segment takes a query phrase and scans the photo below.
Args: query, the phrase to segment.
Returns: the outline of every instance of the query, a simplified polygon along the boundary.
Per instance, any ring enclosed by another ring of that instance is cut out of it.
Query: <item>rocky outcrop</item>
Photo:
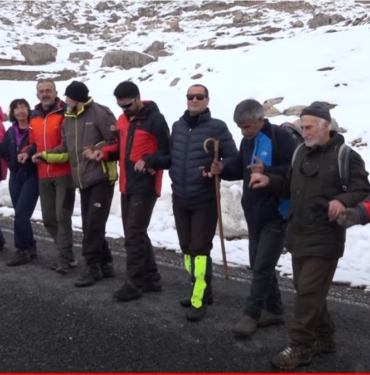
[[[51,62],[55,62],[58,50],[53,46],[47,43],[35,43],[31,45],[29,44],[22,44],[20,47],[20,51],[26,61],[28,65],[44,65]]]
[[[136,51],[128,51],[120,50],[118,51],[112,51],[107,53],[102,60],[101,67],[115,67],[120,66],[125,69],[140,68],[155,61],[153,57],[146,54],[140,53]]]

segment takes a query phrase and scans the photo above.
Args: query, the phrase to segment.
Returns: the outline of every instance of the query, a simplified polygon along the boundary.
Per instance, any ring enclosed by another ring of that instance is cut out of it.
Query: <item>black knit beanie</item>
[[[88,95],[89,91],[87,87],[84,83],[78,81],[74,81],[66,88],[65,95],[66,96],[73,100],[77,102],[85,103],[89,100],[89,96]]]
[[[307,107],[302,110],[300,116],[301,117],[305,115],[315,116],[316,117],[321,118],[329,122],[330,124],[331,120],[331,117],[330,112],[326,105],[324,103],[317,101],[315,101]]]

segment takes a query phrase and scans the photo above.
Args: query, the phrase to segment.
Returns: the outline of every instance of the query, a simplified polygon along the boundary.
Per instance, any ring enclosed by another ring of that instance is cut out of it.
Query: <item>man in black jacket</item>
[[[203,177],[202,170],[209,170],[214,158],[214,152],[206,153],[203,148],[204,142],[209,138],[214,138],[220,141],[220,158],[227,160],[235,155],[237,151],[234,140],[225,123],[218,119],[212,118],[208,105],[210,99],[208,89],[202,85],[194,85],[189,88],[186,96],[188,108],[180,119],[174,123],[170,141],[171,150],[169,156],[164,158],[157,158],[149,157],[145,158],[142,168],[169,169],[169,174],[172,181],[173,199],[173,209],[180,246],[184,255],[185,268],[189,274],[193,285],[191,297],[180,301],[182,306],[190,308],[187,315],[188,321],[200,321],[205,315],[207,305],[213,303],[211,284],[212,276],[212,260],[210,254],[213,247],[213,240],[216,230],[218,218],[215,185],[214,181]]]
[[[243,191],[242,204],[248,226],[250,264],[253,271],[253,276],[249,295],[247,298],[243,316],[234,328],[234,332],[240,336],[247,337],[251,335],[260,327],[284,324],[283,307],[276,273],[275,269],[283,249],[285,218],[289,205],[289,201],[281,199],[278,194],[250,189],[249,185],[251,173],[258,172],[268,172],[285,175],[288,169],[296,147],[296,143],[290,133],[275,125],[271,125],[269,121],[265,119],[263,106],[255,100],[249,99],[241,102],[235,107],[234,120],[241,130],[243,137],[237,157],[229,162],[214,162],[211,170],[212,174],[221,174],[221,178],[230,181],[243,179]]]
[[[361,202],[370,193],[370,185],[363,161],[359,154],[352,150],[349,156],[349,167],[350,173],[348,186],[344,190],[340,178],[338,159],[339,150],[344,141],[344,137],[334,131],[329,131],[331,116],[326,106],[320,102],[314,102],[308,107],[304,108],[301,114],[302,136],[306,142],[298,150],[293,164],[285,177],[265,172],[252,174],[250,184],[253,189],[259,189],[265,187],[269,190],[278,192],[290,198],[292,206],[288,216],[288,226],[286,232],[286,249],[291,252],[294,284],[296,290],[294,318],[289,332],[290,342],[288,347],[272,359],[272,364],[278,368],[286,370],[309,364],[314,354],[336,352],[334,337],[335,328],[327,308],[326,298],[335,273],[339,258],[343,256],[346,234],[345,228],[341,227],[336,221],[345,207],[352,207]]]

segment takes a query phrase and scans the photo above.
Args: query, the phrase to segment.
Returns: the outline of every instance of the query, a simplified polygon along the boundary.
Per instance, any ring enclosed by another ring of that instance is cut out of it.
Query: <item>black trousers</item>
[[[192,292],[190,300],[193,307],[199,308],[207,304],[208,300],[212,293],[212,259],[210,255],[213,245],[213,239],[215,235],[218,220],[216,199],[203,199],[200,197],[197,199],[181,199],[175,196],[173,198],[173,210],[177,232],[181,249],[184,254],[184,263],[186,271],[189,273],[192,286]]]
[[[192,256],[204,255],[209,256],[213,246],[213,239],[215,235],[218,220],[216,200],[214,199],[209,199],[204,201],[200,200],[194,200],[182,199],[175,196],[173,198],[173,210],[180,246],[183,253]]]
[[[294,319],[289,332],[290,338],[293,345],[299,345],[307,347],[312,347],[316,339],[325,341],[334,339],[335,327],[327,308],[326,298],[330,288],[338,263],[338,259],[311,257],[305,257],[303,258],[292,258],[294,285],[296,291]]]
[[[114,190],[114,185],[109,181],[104,181],[85,189],[80,189],[81,199],[81,211],[83,231],[82,250],[82,254],[85,258],[87,264],[92,265],[110,263],[113,261],[109,247],[105,237],[106,225],[109,216]]]
[[[137,194],[127,195],[121,194],[121,202],[122,218],[125,237],[125,244],[127,256],[126,265],[128,279],[136,286],[141,289],[144,286],[146,278],[151,274],[159,272],[158,270],[151,241],[147,233],[153,211],[157,198],[156,194]]]
[[[265,224],[261,229],[255,229],[252,225],[248,225],[249,241],[249,250],[250,264],[253,272],[253,276],[249,295],[247,298],[244,313],[254,319],[259,320],[263,309],[277,315],[283,314],[284,310],[283,308],[279,286],[275,268],[282,252],[285,232],[285,226],[283,220],[277,220]]]

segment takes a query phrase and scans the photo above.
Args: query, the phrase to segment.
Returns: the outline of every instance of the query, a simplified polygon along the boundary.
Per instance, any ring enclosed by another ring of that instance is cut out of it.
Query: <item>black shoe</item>
[[[76,281],[75,284],[76,287],[86,287],[91,286],[97,281],[102,279],[103,277],[99,265],[85,265],[85,267],[80,276]]]
[[[23,265],[29,263],[31,260],[29,253],[27,251],[18,249],[15,254],[13,258],[8,262],[5,264],[9,267],[11,267]]]
[[[194,308],[196,307],[191,306],[190,310],[188,311],[186,317],[188,321],[193,322],[197,322],[203,319],[205,316],[207,308],[205,305],[204,305],[199,308]]]
[[[113,297],[119,301],[124,302],[128,302],[137,299],[141,298],[143,294],[143,290],[141,288],[137,288],[136,286],[131,283],[125,283],[120,289],[113,293]]]
[[[157,292],[163,291],[162,290],[162,285],[161,278],[160,274],[157,272],[155,273],[150,273],[146,275],[143,290],[144,293]]]
[[[189,308],[192,306],[191,302],[191,298],[187,298],[180,300],[180,303],[182,307]],[[207,303],[208,305],[212,305],[214,302],[213,296],[211,295],[208,299]]]
[[[101,271],[104,278],[114,278],[115,276],[114,267],[113,263],[106,263],[101,265]]]
[[[31,260],[39,258],[38,257],[37,250],[36,246],[31,247],[28,251],[29,255]]]

